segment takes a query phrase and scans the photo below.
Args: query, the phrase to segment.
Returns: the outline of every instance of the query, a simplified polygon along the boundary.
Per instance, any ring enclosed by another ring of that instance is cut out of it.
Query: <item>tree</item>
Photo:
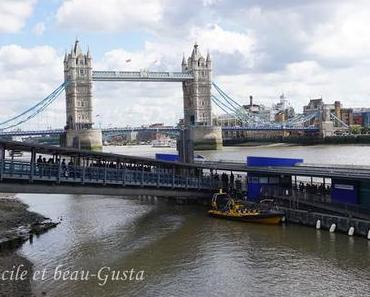
[[[360,125],[353,125],[349,128],[351,129],[351,134],[355,134],[356,135],[361,134],[362,128]]]

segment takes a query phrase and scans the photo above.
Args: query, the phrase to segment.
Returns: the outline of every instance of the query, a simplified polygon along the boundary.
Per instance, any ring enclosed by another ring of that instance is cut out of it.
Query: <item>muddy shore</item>
[[[28,206],[15,198],[15,195],[5,194],[0,194],[0,277],[2,276],[2,272],[15,270],[17,267],[21,267],[21,271],[25,270],[32,274],[32,263],[17,253],[17,248],[27,240],[32,239],[33,235],[42,233],[51,228],[57,225],[39,214],[28,211]],[[6,280],[0,279],[0,296],[25,297],[32,296],[30,279],[22,280]]]

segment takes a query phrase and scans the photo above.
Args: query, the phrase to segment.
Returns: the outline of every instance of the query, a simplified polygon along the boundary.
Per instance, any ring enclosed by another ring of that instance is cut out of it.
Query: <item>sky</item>
[[[283,93],[299,113],[310,98],[322,98],[328,103],[339,100],[347,107],[370,107],[370,1],[360,0],[313,0],[307,1],[285,0],[136,0],[0,0],[0,122],[23,111],[48,95],[63,81],[63,59],[65,51],[69,51],[77,37],[84,52],[89,48],[93,55],[93,70],[127,70],[180,71],[182,56],[189,56],[195,41],[204,57],[209,50],[213,63],[213,80],[240,103],[247,103],[250,95],[254,96],[255,102],[268,105],[279,100],[279,96]],[[93,92],[95,122],[97,126],[136,126],[159,122],[174,124],[183,116],[182,92],[181,83],[94,82]],[[64,94],[43,114],[28,125],[34,128],[63,127],[65,123],[65,95]],[[222,113],[214,105],[213,112],[217,114]]]

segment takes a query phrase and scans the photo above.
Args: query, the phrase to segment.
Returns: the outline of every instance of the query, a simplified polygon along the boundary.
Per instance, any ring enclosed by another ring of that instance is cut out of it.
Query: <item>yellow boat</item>
[[[212,199],[212,208],[207,212],[210,216],[219,218],[223,218],[227,219],[254,223],[269,224],[278,224],[282,222],[284,217],[284,213],[278,210],[274,210],[270,207],[266,209],[266,207],[261,207],[257,205],[257,207],[253,209],[247,206],[243,203],[239,201],[236,201],[227,194],[225,193],[216,193]]]

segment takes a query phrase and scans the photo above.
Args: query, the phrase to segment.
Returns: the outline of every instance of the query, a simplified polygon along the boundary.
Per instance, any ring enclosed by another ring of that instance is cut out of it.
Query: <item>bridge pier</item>
[[[321,111],[320,116],[320,136],[323,138],[330,136],[334,136],[335,134],[335,129],[333,121],[331,121],[330,116],[330,110],[326,107]]]
[[[194,150],[217,150],[222,148],[223,144],[221,127],[213,126],[199,126],[197,127],[192,127],[190,131],[190,136],[193,143]]]
[[[61,146],[74,148],[86,150],[98,151],[102,151],[102,131],[99,129],[95,129],[73,130],[70,129],[66,131],[61,136]]]

